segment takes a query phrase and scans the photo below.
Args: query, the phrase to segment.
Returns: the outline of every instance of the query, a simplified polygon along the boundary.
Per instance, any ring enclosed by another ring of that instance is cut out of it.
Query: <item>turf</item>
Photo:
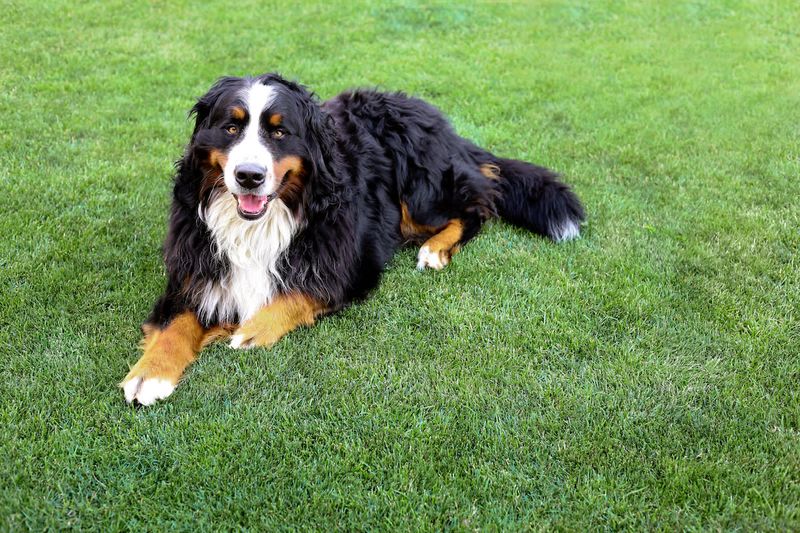
[[[316,6],[290,3],[4,2],[0,34],[0,514],[0,529],[190,530],[203,529],[381,530],[564,529],[800,529],[800,206],[800,12],[793,1],[608,1],[515,4],[332,2]],[[203,354],[171,399],[147,410],[128,407],[116,385],[137,357],[138,327],[165,282],[159,249],[165,230],[172,167],[189,136],[186,112],[216,77],[271,71],[301,80],[325,98],[353,85],[400,89],[430,100],[449,115],[459,132],[502,155],[536,161],[561,171],[585,202],[590,217],[580,240],[558,246],[502,223],[493,223],[442,272],[415,272],[413,248],[398,254],[371,300],[285,338],[274,349],[239,352],[217,345]]]

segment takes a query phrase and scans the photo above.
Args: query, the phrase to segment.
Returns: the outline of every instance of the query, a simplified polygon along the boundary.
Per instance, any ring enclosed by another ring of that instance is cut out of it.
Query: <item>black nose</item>
[[[236,182],[245,189],[254,189],[260,186],[264,183],[266,176],[266,169],[257,164],[251,163],[243,163],[235,167],[234,171]]]

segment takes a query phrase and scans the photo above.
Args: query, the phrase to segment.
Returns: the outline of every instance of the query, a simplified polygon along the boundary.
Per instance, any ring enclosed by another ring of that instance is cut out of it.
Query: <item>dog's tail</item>
[[[551,170],[523,161],[493,157],[491,163],[482,165],[481,169],[484,175],[495,182],[498,193],[496,208],[499,216],[508,222],[557,241],[569,240],[579,236],[581,223],[586,219],[583,206],[573,191],[565,184],[558,179],[558,175]]]

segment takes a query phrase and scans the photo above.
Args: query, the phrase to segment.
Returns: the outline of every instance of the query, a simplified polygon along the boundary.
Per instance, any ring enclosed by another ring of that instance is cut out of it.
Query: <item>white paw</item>
[[[156,401],[167,397],[175,390],[175,385],[168,380],[156,378],[144,379],[140,377],[135,377],[123,383],[123,387],[125,398],[128,403],[135,401],[144,406],[152,405]]]
[[[251,344],[249,340],[245,341],[245,335],[237,334],[232,336],[229,346],[234,349],[247,349],[251,347]]]
[[[437,270],[443,269],[449,262],[441,253],[431,251],[428,246],[424,246],[419,250],[418,257],[418,261],[416,266],[418,270],[423,270],[427,267]]]

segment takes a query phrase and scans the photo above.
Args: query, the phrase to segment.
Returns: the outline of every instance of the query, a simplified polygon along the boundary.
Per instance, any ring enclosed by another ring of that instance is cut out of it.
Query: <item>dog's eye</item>
[[[272,131],[271,135],[273,139],[280,139],[284,137],[286,132],[284,130],[280,129],[276,129]]]
[[[226,127],[225,131],[230,135],[235,135],[239,133],[239,129],[238,126],[232,125]]]

